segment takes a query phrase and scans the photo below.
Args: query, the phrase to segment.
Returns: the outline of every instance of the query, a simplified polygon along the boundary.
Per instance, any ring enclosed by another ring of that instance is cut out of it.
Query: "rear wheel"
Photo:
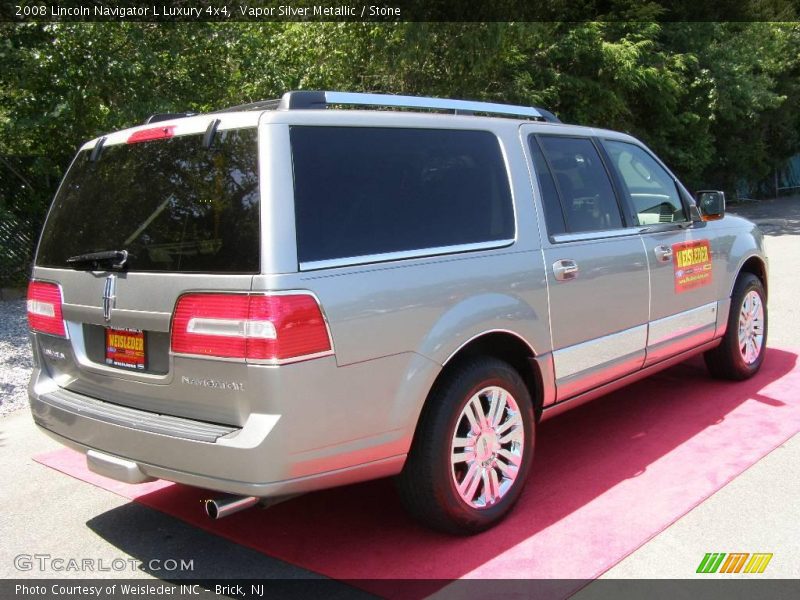
[[[492,526],[507,514],[520,495],[530,468],[533,453],[535,420],[531,397],[522,379],[515,369],[506,363],[493,358],[473,358],[455,367],[433,390],[426,404],[411,451],[397,483],[400,495],[409,512],[426,525],[445,532],[465,535],[480,532]]]
[[[716,377],[733,380],[744,380],[756,374],[764,361],[767,336],[767,312],[765,292],[761,281],[753,274],[743,272],[738,279],[734,288],[726,333],[719,347],[705,353],[704,358],[709,371]]]

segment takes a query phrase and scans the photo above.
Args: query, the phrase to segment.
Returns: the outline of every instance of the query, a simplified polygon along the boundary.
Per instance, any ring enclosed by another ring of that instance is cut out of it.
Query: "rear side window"
[[[482,131],[381,128],[295,126],[290,129],[294,169],[296,225],[300,263],[370,256],[396,252],[421,251],[475,243],[509,241],[514,238],[514,219],[510,187],[499,141],[492,133]]]
[[[48,267],[67,267],[66,258],[76,255],[111,250],[129,251],[128,270],[146,272],[258,273],[259,269],[259,201],[257,135],[255,128],[219,131],[211,148],[202,147],[202,134],[130,144],[111,145],[104,148],[98,160],[89,161],[90,150],[79,153],[56,196],[45,226],[37,256],[37,264]]]
[[[584,138],[577,138],[558,136],[539,136],[540,143],[551,167],[560,196],[568,231],[573,233],[605,230],[623,227],[620,209],[608,174],[597,150],[591,140]]]

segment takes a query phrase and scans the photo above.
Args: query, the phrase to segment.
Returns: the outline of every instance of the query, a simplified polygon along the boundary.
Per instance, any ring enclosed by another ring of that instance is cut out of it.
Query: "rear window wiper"
[[[73,269],[100,270],[124,270],[129,254],[127,250],[111,250],[84,254],[73,256],[66,259],[66,263]]]

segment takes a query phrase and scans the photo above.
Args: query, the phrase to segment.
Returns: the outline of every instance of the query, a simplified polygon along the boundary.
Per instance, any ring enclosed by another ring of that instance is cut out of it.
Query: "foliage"
[[[339,89],[420,94],[541,105],[557,113],[564,121],[630,131],[648,143],[692,187],[722,187],[731,191],[741,179],[757,181],[800,149],[800,24],[792,22],[658,22],[665,10],[655,4],[620,0],[610,2],[612,19],[600,22],[478,23],[229,23],[164,24],[144,23],[0,23],[0,210],[40,220],[79,143],[105,132],[136,124],[153,112],[201,111],[279,95],[289,89]]]

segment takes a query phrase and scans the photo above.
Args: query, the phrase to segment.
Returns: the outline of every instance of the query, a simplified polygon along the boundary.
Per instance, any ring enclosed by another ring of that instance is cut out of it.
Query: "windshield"
[[[45,225],[37,256],[37,266],[68,268],[67,258],[89,253],[126,250],[128,254],[126,266],[129,271],[157,272],[257,273],[259,269],[259,205],[257,129],[251,128],[219,131],[211,148],[203,147],[201,134],[137,143],[106,146],[96,161],[89,160],[91,150],[80,152],[68,173],[55,199]]]

